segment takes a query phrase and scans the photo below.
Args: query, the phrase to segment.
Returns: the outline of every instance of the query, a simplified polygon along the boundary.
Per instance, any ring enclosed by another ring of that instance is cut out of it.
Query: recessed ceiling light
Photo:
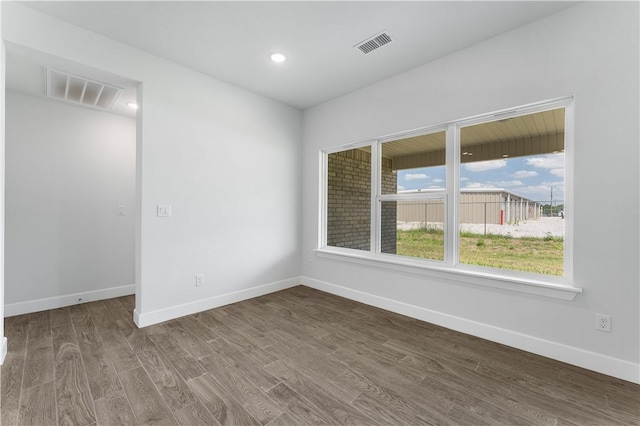
[[[134,102],[127,102],[127,105],[133,109],[136,110],[139,108],[138,104]]]
[[[280,63],[284,62],[286,59],[285,55],[280,53],[273,53],[270,57],[273,62]]]
[[[506,158],[510,155],[506,154],[502,154],[503,159],[504,158]]]

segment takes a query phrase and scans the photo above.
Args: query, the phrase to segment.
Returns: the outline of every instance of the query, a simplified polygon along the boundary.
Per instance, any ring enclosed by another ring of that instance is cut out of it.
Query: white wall
[[[7,341],[4,330],[4,234],[4,185],[0,183],[0,194],[3,194],[0,198],[0,365],[3,363],[7,352]],[[4,129],[5,117],[5,83],[6,55],[4,41],[0,38],[0,182],[4,183],[4,174],[5,156],[4,151],[5,133]],[[2,34],[2,10],[0,5],[0,34]]]
[[[125,286],[132,292],[134,283],[135,146],[136,140],[136,119],[7,91],[5,115],[6,125],[5,224],[6,228],[5,249],[5,315],[30,312],[78,300],[110,295],[105,290]],[[116,215],[119,204],[125,206],[125,215]],[[48,304],[34,300],[49,299]],[[85,292],[92,292],[86,295],[69,296]]]
[[[303,187],[303,272],[311,285],[422,317],[466,331],[638,382],[640,321],[639,312],[639,163],[638,4],[585,2],[542,20],[311,109],[304,112]],[[320,149],[575,93],[576,104],[575,175],[575,284],[585,290],[571,302],[370,267],[316,256],[318,225],[318,153]],[[595,312],[612,314],[612,333],[595,331]]]
[[[3,34],[8,50],[18,47],[37,50],[141,82],[137,99],[142,106],[138,113],[137,126],[138,177],[136,182],[140,207],[137,222],[136,273],[136,320],[143,325],[292,285],[300,274],[301,195],[300,159],[301,155],[301,113],[297,110],[39,13],[19,4],[3,2]],[[158,203],[172,205],[173,216],[168,218],[155,217]],[[205,274],[205,285],[195,288],[195,273]]]

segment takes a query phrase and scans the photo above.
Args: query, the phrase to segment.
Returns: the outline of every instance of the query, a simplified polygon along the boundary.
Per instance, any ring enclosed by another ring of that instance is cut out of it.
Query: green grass
[[[530,237],[516,238],[508,236],[461,233],[460,238],[460,263],[560,276],[563,275],[563,239],[555,237],[534,238]],[[413,230],[397,230],[397,255],[438,260],[444,260],[444,236],[443,231],[435,229],[417,229]]]

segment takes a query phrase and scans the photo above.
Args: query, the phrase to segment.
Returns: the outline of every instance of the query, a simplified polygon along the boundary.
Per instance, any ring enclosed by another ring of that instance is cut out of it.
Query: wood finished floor
[[[132,321],[133,296],[85,304],[6,319],[5,327],[10,349],[1,371],[1,425],[105,425],[164,424],[199,425],[301,425],[306,424],[401,425],[639,425],[640,393],[639,386],[303,287],[302,286],[138,330]]]

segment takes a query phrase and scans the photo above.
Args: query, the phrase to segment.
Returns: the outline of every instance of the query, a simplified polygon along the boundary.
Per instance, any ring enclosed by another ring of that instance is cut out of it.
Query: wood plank
[[[414,366],[409,364],[402,364],[397,361],[391,361],[382,355],[374,356],[369,355],[375,354],[375,350],[369,350],[363,347],[353,347],[345,346],[335,351],[333,356],[341,360],[350,367],[365,368],[369,373],[378,372],[377,376],[386,381],[393,383],[401,382],[410,385],[417,385],[424,379],[425,373]]]
[[[218,310],[209,310],[193,315],[200,323],[218,333],[223,338],[233,345],[237,346],[245,351],[248,357],[257,357],[251,359],[256,359],[261,358],[261,365],[265,365],[276,360],[275,358],[260,348],[253,342],[243,335],[233,330],[217,318],[224,318],[228,315],[213,314],[213,312]]]
[[[187,353],[197,359],[210,355],[210,351],[206,343],[206,342],[201,341],[191,333],[183,328],[177,323],[169,324],[164,326],[167,331],[167,340],[173,340],[173,344],[181,347],[188,352]]]
[[[278,324],[281,328],[290,330],[293,334],[307,334],[317,338],[321,338],[331,333],[333,327],[330,322],[319,321],[312,313],[313,307],[294,301],[272,301],[266,304],[261,307],[262,311],[266,311],[274,314],[269,316],[269,322]],[[271,329],[265,327],[265,333]],[[326,319],[328,317],[322,316]]]
[[[112,362],[118,372],[125,371],[140,367],[140,362],[130,347],[124,335],[118,330],[107,330],[105,331],[99,332],[103,342],[104,353]]]
[[[375,385],[395,393],[405,399],[409,402],[416,405],[443,415],[455,405],[448,393],[440,393],[433,389],[423,386],[426,380],[416,383],[414,378],[395,373],[394,371],[384,369],[374,364],[369,359],[363,358],[360,360],[356,360],[350,363],[350,368],[343,373],[343,377],[349,377],[352,383],[357,383],[362,380],[366,383],[369,381],[375,382]],[[471,383],[471,388],[470,392],[474,391]],[[354,374],[354,378],[349,376]]]
[[[49,315],[48,311],[44,311],[31,314],[29,318],[28,329],[27,349],[44,348],[52,347],[52,340]]]
[[[183,357],[175,358],[170,361],[173,366],[185,381],[199,376],[206,373],[206,369],[196,360],[190,356],[188,357]]]
[[[219,327],[218,331],[220,335],[225,336],[233,333],[241,335],[258,348],[263,348],[269,346],[274,343],[267,335],[257,330],[244,322],[239,320],[232,315],[227,315],[224,320],[224,327]]]
[[[249,359],[259,365],[264,366],[277,360],[277,357],[268,352],[267,348],[261,349],[254,345],[241,335],[235,334],[229,334],[225,332],[222,338],[229,346],[229,350],[234,350],[241,353]],[[220,344],[221,340],[216,339],[207,343],[213,353],[221,349],[215,346]]]
[[[119,373],[122,384],[128,399],[129,400],[138,424],[160,424],[167,425],[172,424],[177,424],[177,422],[164,401],[154,386],[151,380],[142,367],[131,370],[127,370]]]
[[[102,340],[90,314],[85,305],[77,305],[69,308],[78,343],[82,356],[92,396],[95,401],[113,392],[121,392],[123,391],[113,362],[106,356]]]
[[[228,393],[238,401],[242,401],[243,406],[251,416],[264,425],[282,414],[282,410],[263,392],[259,388],[233,368],[220,359],[214,356],[210,356],[200,360],[202,364],[222,387]]]
[[[293,426],[298,424],[290,415],[285,412],[282,415],[275,419],[270,422],[267,426]]]
[[[373,381],[368,377],[351,369],[346,369],[343,376],[358,386],[363,393],[351,404],[369,416],[377,419],[379,415],[389,420],[393,419],[392,424],[396,422],[414,424],[439,424],[446,423],[446,414],[451,405],[443,404],[439,401],[435,404],[431,404],[428,409],[416,403],[400,392],[378,384]],[[425,394],[420,397],[424,398]]]
[[[333,353],[338,347],[329,339],[324,340],[313,336],[301,328],[293,329],[290,326],[289,329],[274,329],[266,334],[274,340],[281,342],[283,339],[290,342],[290,345],[295,346],[318,353],[327,354]]]
[[[363,412],[370,417],[376,418],[380,422],[385,425],[424,425],[449,424],[445,422],[441,423],[430,423],[419,417],[413,414],[409,407],[401,408],[388,406],[386,403],[382,403],[378,400],[366,394],[362,394],[352,402],[353,406]]]
[[[280,381],[268,373],[260,363],[250,358],[238,348],[233,346],[224,339],[216,339],[215,341],[209,342],[209,346],[213,349],[215,355],[222,359],[241,374],[252,381],[256,385],[265,391],[271,388]]]
[[[125,332],[132,329],[137,329],[137,327],[133,321],[133,315],[127,311],[117,299],[107,299],[102,301],[104,305],[107,309],[109,313],[115,320],[116,325],[121,331]]]
[[[97,301],[95,302],[87,303],[85,306],[92,319],[92,322],[102,331],[118,329],[115,318],[110,314],[107,308],[102,301]]]
[[[167,359],[161,353],[149,337],[140,330],[130,333],[129,340],[130,344],[145,370],[168,405],[173,410],[178,410],[194,403],[196,399],[192,392]]]
[[[54,372],[53,368],[54,364],[53,349],[51,346],[45,347],[38,347],[32,348],[28,345],[25,362],[23,381],[22,385],[23,389],[29,388],[33,386],[38,386],[52,381]]]
[[[114,392],[110,392],[103,397],[95,401],[95,406],[97,421],[97,425],[114,426],[129,426],[137,423],[129,402],[124,394]]]
[[[9,352],[6,357],[4,363],[0,368],[0,400],[2,404],[2,424],[8,424],[10,420],[4,419],[6,413],[19,410],[19,400],[21,391],[24,368],[25,357],[24,352]],[[11,417],[8,413],[7,416]]]
[[[54,387],[53,382],[49,382],[44,384],[30,387],[22,390],[20,398],[20,409],[18,417],[18,424],[23,425],[53,425],[57,424]]]
[[[337,372],[333,371],[333,367],[329,369],[320,361],[316,359],[310,359],[306,356],[295,351],[288,351],[275,345],[270,350],[277,354],[281,361],[285,361],[293,370],[302,372],[314,380],[318,380],[330,384],[336,391],[335,395],[344,401],[351,401],[360,395],[360,390],[356,385],[340,376],[345,371],[343,369]],[[275,374],[274,370],[268,369],[273,374]]]
[[[0,368],[0,424],[4,425],[17,424],[18,417],[19,405],[26,353],[26,345],[30,315],[22,315],[5,318],[5,333],[8,344],[7,353],[3,364]]]
[[[257,426],[261,424],[251,416],[235,399],[231,397],[215,379],[208,374],[189,380],[188,383],[191,388],[198,397],[202,403],[221,425],[240,425],[247,426],[252,425]]]
[[[106,356],[101,340],[92,345],[85,342],[81,343],[80,347],[93,399],[98,399],[113,392],[122,392],[122,387],[118,378],[116,369],[112,361]]]
[[[152,335],[159,334],[163,334],[166,332],[164,328],[163,329],[162,324],[156,324],[148,326],[147,326],[141,329],[146,333],[144,334]]]
[[[71,323],[71,320],[68,308],[64,307],[64,308],[55,309],[48,311],[49,313],[50,326],[52,329],[58,327],[70,327]]]
[[[8,347],[8,353],[23,353],[26,349],[26,342],[28,331],[29,319],[29,315],[21,315],[19,316],[4,318],[5,324],[5,337],[7,337]]]
[[[57,411],[59,425],[90,425],[96,421],[93,402],[83,364],[81,359],[71,359],[67,361],[59,364],[55,369],[55,383]]]
[[[135,309],[135,295],[129,295],[125,296],[119,297],[115,299],[119,302],[132,319],[133,317],[133,313]]]
[[[250,301],[247,300],[240,304],[232,305],[233,309],[229,312],[228,310],[227,315],[231,314],[239,320],[243,321],[244,323],[265,334],[270,328],[269,322],[265,321],[264,310],[264,305],[260,303],[258,307],[255,304],[245,303]],[[257,312],[259,316],[255,316]],[[269,316],[269,320],[271,320],[271,316]]]
[[[335,419],[329,416],[289,387],[283,383],[279,383],[266,393],[283,408],[287,414],[291,416],[297,424],[335,424]]]
[[[66,362],[74,360],[81,360],[81,353],[77,342],[77,338],[70,323],[70,316],[69,318],[69,324],[52,328],[54,359],[55,365],[58,366]]]
[[[189,358],[195,360],[195,359],[180,343],[177,339],[172,336],[165,330],[165,332],[158,334],[148,335],[152,341],[162,352],[170,361],[177,358]]]
[[[216,418],[210,413],[200,401],[198,401],[190,405],[174,412],[176,418],[181,425],[204,425],[219,426],[220,424]]]
[[[282,360],[279,360],[265,367],[265,368],[276,377],[284,382],[290,387],[334,419],[333,423],[355,425],[375,425],[376,421],[360,412],[349,404],[351,400],[360,395],[360,392],[352,399],[342,399],[343,388],[333,384],[322,377],[317,376],[313,379],[306,374]]]
[[[179,324],[181,328],[187,330],[202,342],[207,342],[219,338],[220,334],[211,329],[202,326],[202,325],[195,317],[191,316],[181,317],[182,318],[177,319],[177,323]]]
[[[274,333],[272,337],[280,343],[265,349],[272,354],[278,359],[289,359],[293,361],[298,365],[304,368],[315,372],[321,375],[331,375],[335,376],[341,373],[348,366],[334,357],[321,354],[312,349],[313,347],[303,345],[295,344],[295,342],[290,342],[279,335]]]
[[[1,411],[0,424],[3,426],[18,426],[18,419],[19,411],[18,409],[10,410],[2,407]]]

